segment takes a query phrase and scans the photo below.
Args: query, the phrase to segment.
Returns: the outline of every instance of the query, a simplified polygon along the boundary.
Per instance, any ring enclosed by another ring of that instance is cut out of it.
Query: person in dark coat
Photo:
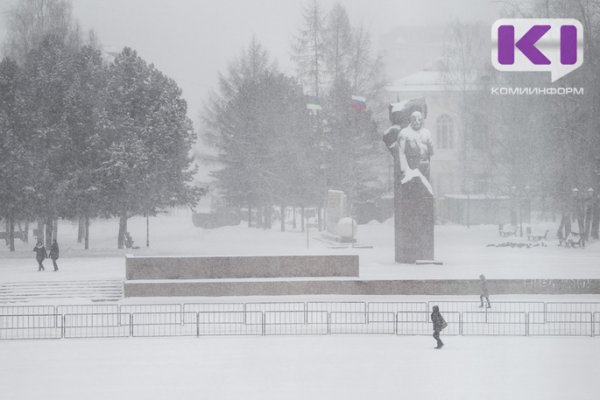
[[[56,239],[54,239],[51,246],[49,256],[52,260],[54,268],[54,271],[58,271],[58,266],[56,261],[59,257],[59,247]]]
[[[44,269],[43,262],[47,257],[47,253],[42,241],[40,240],[39,239],[36,245],[33,249],[33,250],[36,254],[36,259],[38,263],[38,271],[43,271]]]
[[[481,288],[480,302],[480,306],[478,307],[482,308],[484,306],[484,302],[483,299],[485,298],[487,302],[487,308],[491,308],[491,305],[489,297],[489,292],[487,286],[487,282],[485,277],[483,274],[479,276],[480,280]]]
[[[433,325],[433,329],[434,331],[433,336],[437,343],[436,349],[441,349],[444,345],[440,338],[440,334],[443,329],[448,325],[442,316],[439,311],[439,307],[437,305],[432,308],[431,318]]]

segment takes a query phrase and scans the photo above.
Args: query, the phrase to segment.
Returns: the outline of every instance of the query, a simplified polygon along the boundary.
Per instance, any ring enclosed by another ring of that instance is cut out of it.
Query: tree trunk
[[[85,250],[88,250],[89,248],[89,229],[90,223],[89,216],[85,216],[84,221],[84,246]]]
[[[25,236],[22,236],[25,243],[27,243],[29,242],[28,237],[29,239],[29,221],[26,221],[25,223],[25,227],[23,233],[21,233]]]
[[[293,229],[296,229],[297,228],[296,219],[296,206],[293,206],[293,218],[292,225]]]
[[[584,217],[584,225],[585,239],[587,242],[591,236],[591,229],[592,221],[593,207],[592,200],[590,200],[588,204],[586,204],[583,217]]]
[[[257,221],[256,226],[257,228],[261,228],[264,226],[263,215],[263,207],[258,206],[257,209]]]
[[[52,227],[52,239],[58,239],[58,219],[55,219],[51,222],[53,222]]]
[[[252,207],[250,206],[248,206],[248,225],[249,229],[251,227],[252,219]]]
[[[85,235],[85,218],[83,217],[79,217],[78,220],[78,236],[77,241],[78,243],[82,243],[84,239]]]
[[[52,242],[53,228],[53,218],[51,217],[47,217],[45,221],[45,245],[48,249],[51,244]]]
[[[281,204],[280,209],[281,229],[282,232],[286,231],[285,230],[285,206]]]
[[[119,219],[119,223],[118,242],[118,248],[122,250],[125,246],[125,236],[127,232],[127,216],[126,212],[121,212]]]
[[[596,197],[593,202],[592,216],[591,237],[595,239],[599,239],[600,221],[600,197]]]
[[[323,229],[322,209],[321,207],[320,207],[317,208],[318,224],[318,230],[320,233]]]
[[[8,227],[7,234],[8,232],[9,247],[11,252],[15,252],[15,247],[14,228],[15,224],[14,221],[14,217],[11,213],[7,219]]]
[[[270,206],[266,206],[265,209],[264,216],[265,214],[265,220],[264,229],[271,229],[272,227],[272,206],[268,205]]]
[[[512,226],[516,226],[518,224],[517,211],[517,202],[514,196],[513,196],[510,201],[510,222]]]
[[[586,237],[585,236],[585,225],[583,208],[582,206],[578,206],[576,217],[577,226],[580,239],[583,247],[585,246]]]
[[[37,223],[37,230],[36,241],[42,241],[43,243],[44,237],[44,224],[42,220],[38,218]]]
[[[562,240],[566,239],[571,232],[571,219],[569,214],[563,214],[561,220],[557,233],[557,237],[561,240]]]
[[[301,213],[300,217],[301,221],[301,232],[304,232],[305,230],[305,210],[303,205],[301,208]]]

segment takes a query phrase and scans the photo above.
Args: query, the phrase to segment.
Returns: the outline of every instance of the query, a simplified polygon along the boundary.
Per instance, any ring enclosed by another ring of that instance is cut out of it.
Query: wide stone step
[[[369,280],[357,278],[319,278],[307,279],[297,278],[295,279],[218,279],[194,280],[146,280],[124,281],[124,297],[195,296],[268,296],[299,295],[480,295],[480,280]],[[497,294],[600,294],[600,279],[553,279],[549,280],[529,279],[508,279],[504,280],[488,280],[489,292]]]
[[[123,286],[122,281],[116,280],[109,280],[95,281],[74,281],[12,282],[0,283],[0,303],[21,303],[44,300],[54,300],[78,298],[81,299],[88,299],[94,301],[112,301],[121,299],[123,296]]]

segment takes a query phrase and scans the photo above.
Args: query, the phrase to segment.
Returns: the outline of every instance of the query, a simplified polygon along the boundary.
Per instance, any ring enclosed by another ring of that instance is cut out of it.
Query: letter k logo
[[[491,63],[497,71],[518,72],[550,72],[552,83],[583,65],[584,47],[583,25],[575,19],[563,18],[540,18],[518,19],[499,19],[492,25],[491,34],[492,45],[491,54]]]
[[[519,49],[534,65],[549,65],[551,62],[535,45],[542,36],[551,29],[551,25],[533,25],[515,44],[515,28],[511,25],[503,25],[498,28],[498,62],[503,65],[513,65],[515,57],[515,47]]]

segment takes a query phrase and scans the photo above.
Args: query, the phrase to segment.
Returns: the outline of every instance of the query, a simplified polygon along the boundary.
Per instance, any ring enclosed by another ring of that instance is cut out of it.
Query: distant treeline
[[[350,204],[378,197],[387,188],[384,179],[388,158],[373,116],[385,108],[379,98],[384,85],[382,59],[374,55],[368,32],[361,26],[352,26],[345,8],[336,3],[329,11],[324,11],[316,0],[307,3],[298,33],[291,45],[292,58],[297,68],[297,76],[288,76],[280,71],[265,49],[254,38],[240,57],[232,61],[227,70],[220,74],[219,89],[210,99],[203,113],[204,120],[203,139],[217,151],[217,168],[213,173],[218,191],[228,206],[258,211],[258,226],[270,227],[273,206],[280,207],[282,216],[287,206],[323,209],[328,188],[342,190],[348,194]]]

